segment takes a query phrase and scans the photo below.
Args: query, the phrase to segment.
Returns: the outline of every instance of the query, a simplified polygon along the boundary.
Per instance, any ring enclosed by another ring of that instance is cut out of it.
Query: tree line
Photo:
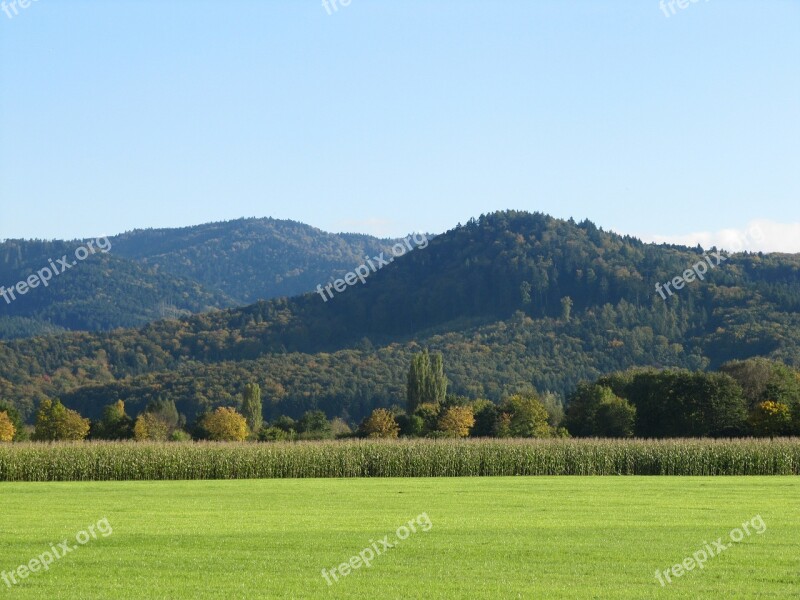
[[[298,419],[283,414],[267,422],[259,383],[246,384],[240,403],[206,410],[189,423],[172,400],[160,399],[152,401],[134,418],[128,415],[122,399],[104,407],[101,418],[91,421],[58,401],[45,398],[39,404],[33,427],[26,426],[19,412],[11,404],[0,402],[0,442],[27,440],[42,441],[97,439],[116,440],[149,440],[284,441],[357,437],[382,438],[413,437],[520,437],[537,438],[558,437],[659,438],[775,436],[800,435],[800,372],[779,362],[761,358],[727,362],[716,372],[644,368],[629,369],[581,382],[564,403],[554,393],[513,393],[499,402],[447,393],[448,383],[442,355],[424,350],[413,357],[407,374],[405,405],[374,409],[356,425],[317,409],[305,411]]]

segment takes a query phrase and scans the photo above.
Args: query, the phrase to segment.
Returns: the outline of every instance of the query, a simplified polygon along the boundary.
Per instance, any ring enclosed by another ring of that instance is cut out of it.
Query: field
[[[702,598],[795,598],[800,587],[800,481],[795,477],[497,477],[491,478],[285,479],[235,481],[0,483],[0,570],[12,572],[66,539],[74,546],[77,534],[105,518],[113,533],[86,540],[84,545],[7,589],[0,580],[0,594],[19,599],[342,598]],[[764,526],[705,563],[662,587],[654,576],[713,542],[760,514]],[[355,570],[328,585],[321,573],[345,562],[388,535],[390,543],[399,535],[408,537]],[[397,529],[416,517],[416,533]]]
[[[800,438],[771,439],[614,440],[572,439],[367,440],[281,443],[157,443],[111,442],[37,444],[31,443],[0,444],[0,481],[71,481],[237,479],[345,477],[437,477],[551,475],[800,475]]]

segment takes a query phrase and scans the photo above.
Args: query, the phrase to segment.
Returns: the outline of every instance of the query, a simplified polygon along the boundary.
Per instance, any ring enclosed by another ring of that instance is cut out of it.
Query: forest
[[[356,426],[376,409],[405,405],[406,376],[413,356],[424,349],[443,355],[450,395],[500,404],[513,395],[553,395],[566,406],[579,384],[634,368],[717,371],[731,361],[761,356],[793,368],[800,363],[800,329],[797,315],[800,304],[800,257],[792,255],[736,253],[698,285],[688,286],[665,302],[655,293],[655,284],[687,269],[704,249],[651,244],[605,231],[590,223],[559,220],[544,215],[508,211],[487,215],[433,238],[426,249],[413,252],[324,304],[315,293],[263,301],[244,307],[157,321],[139,328],[97,332],[70,332],[0,343],[0,397],[32,425],[38,405],[49,398],[92,419],[100,418],[105,407],[121,400],[134,416],[153,402],[173,402],[189,422],[219,407],[240,405],[246,385],[259,384],[264,398],[264,419],[299,418],[308,411],[318,411]],[[623,398],[618,384],[613,393]]]

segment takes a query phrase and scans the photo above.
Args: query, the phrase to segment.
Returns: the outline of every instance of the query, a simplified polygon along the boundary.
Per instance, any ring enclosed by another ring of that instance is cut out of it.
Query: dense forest
[[[325,303],[314,293],[153,323],[141,328],[99,333],[72,333],[0,343],[0,399],[12,402],[29,422],[42,399],[55,398],[93,418],[115,400],[123,400],[134,415],[154,400],[173,401],[188,419],[219,406],[237,405],[248,382],[261,385],[266,419],[282,414],[298,417],[308,410],[321,409],[328,416],[358,422],[376,408],[405,404],[405,379],[413,355],[423,348],[442,353],[452,394],[498,402],[515,394],[551,392],[565,401],[582,382],[634,367],[716,370],[728,361],[762,355],[794,366],[800,365],[800,257],[793,255],[734,254],[721,266],[664,301],[655,291],[655,283],[671,280],[702,258],[703,249],[650,244],[604,231],[591,223],[558,220],[541,214],[502,212],[480,217],[432,239],[427,248],[415,250]],[[348,270],[363,262],[363,255],[353,257]]]
[[[302,294],[359,264],[366,253],[385,251],[392,242],[358,234],[330,234],[297,222],[271,219],[242,219],[176,229],[136,230],[109,238],[111,252],[95,254],[62,276],[53,277],[46,290],[41,288],[10,303],[0,299],[0,340],[50,334],[65,330],[101,331],[124,327],[140,327],[152,321],[247,304],[259,300]],[[8,240],[0,244],[0,285],[10,288],[64,255],[71,255],[82,241]]]

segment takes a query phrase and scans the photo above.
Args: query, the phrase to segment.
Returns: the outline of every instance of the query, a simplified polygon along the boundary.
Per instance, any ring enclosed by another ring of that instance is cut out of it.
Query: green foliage
[[[40,404],[33,439],[37,441],[76,441],[83,440],[88,435],[90,428],[89,420],[81,417],[77,412],[66,408],[58,400],[54,402],[49,399],[44,399]]]
[[[243,396],[242,409],[242,413],[246,420],[249,428],[251,432],[257,432],[261,429],[263,422],[263,412],[261,396],[261,390],[259,384],[246,384]]]
[[[180,425],[181,421],[180,415],[174,401],[160,398],[149,403],[146,408],[146,412],[151,413],[165,423],[169,431],[171,431]]]
[[[471,437],[507,437],[498,435],[497,424],[499,413],[496,405],[492,402],[488,400],[478,400],[473,403],[473,410],[475,422],[470,433]]]
[[[174,442],[186,442],[191,441],[191,437],[189,433],[181,429],[176,429],[170,433],[169,437],[169,441]]]
[[[403,402],[411,358],[424,346],[447,361],[448,390],[460,395],[500,402],[508,394],[549,390],[565,399],[581,381],[596,381],[601,374],[623,372],[635,366],[656,365],[672,370],[697,371],[758,355],[800,366],[800,256],[735,254],[700,285],[689,286],[666,302],[652,292],[653,281],[666,281],[698,259],[697,249],[649,245],[602,231],[589,222],[578,223],[511,211],[484,216],[433,239],[428,248],[410,253],[370,280],[325,303],[316,295],[276,299],[229,311],[217,311],[104,334],[72,333],[56,337],[41,337],[0,344],[0,398],[12,402],[27,423],[32,422],[37,404],[44,398],[58,398],[66,406],[97,421],[110,398],[123,400],[132,416],[158,398],[172,401],[191,421],[220,405],[237,405],[248,381],[260,382],[266,420],[285,414],[297,418],[311,408],[357,423],[376,409]],[[743,406],[739,408],[729,380],[677,377],[669,381],[637,380],[628,391],[612,390],[637,408],[637,435],[730,435],[750,432],[746,417],[757,403],[772,399],[790,406],[794,432],[800,431],[800,402],[791,400],[796,372],[788,366],[780,378],[767,369],[770,394],[755,385],[742,391]],[[214,261],[194,261],[213,244],[215,228],[209,226],[195,239],[198,254],[186,254],[163,232],[148,232],[127,250],[127,237],[114,242],[114,251],[151,263],[163,255],[191,270]],[[563,320],[561,298],[573,299],[569,323]],[[119,296],[137,301],[140,285]],[[53,251],[57,246],[41,246],[30,258]],[[86,319],[106,318],[91,306]],[[218,225],[227,240],[236,229]],[[523,302],[521,289],[527,290],[531,302]],[[100,261],[96,278],[108,264]],[[8,261],[17,260],[8,248]]]
[[[271,425],[282,430],[288,433],[296,433],[298,426],[295,420],[285,415],[282,415],[275,419]]]
[[[342,439],[355,436],[351,428],[344,419],[337,417],[330,421],[332,435],[337,439]]]
[[[259,433],[258,440],[264,442],[291,441],[297,438],[295,430],[287,431],[279,427],[266,425],[268,426],[263,426]]]
[[[159,398],[149,402],[144,412],[137,417],[133,428],[134,438],[138,441],[150,440],[155,441],[164,441],[171,438],[174,433],[179,430],[182,420],[174,401]],[[204,437],[209,433],[202,429],[202,424],[199,424],[200,435]]]
[[[308,440],[316,440],[329,439],[333,437],[331,425],[323,411],[319,410],[312,410],[304,413],[297,423],[297,431],[299,439]]]
[[[624,438],[633,436],[636,416],[636,409],[627,400],[617,397],[612,393],[610,397],[604,399],[598,406],[594,417],[595,431],[596,435],[601,437]]]
[[[566,418],[566,427],[570,434],[581,437],[593,436],[602,437],[629,437],[633,436],[636,417],[636,408],[626,400],[615,395],[610,387],[603,385],[582,383],[570,397]]]
[[[548,424],[555,429],[561,426],[564,420],[565,415],[563,402],[557,395],[551,392],[546,392],[540,396],[539,400],[548,412]]]
[[[411,415],[402,414],[395,417],[399,427],[399,435],[406,437],[423,437],[425,424],[423,418],[415,414]]]
[[[109,330],[121,327],[139,327],[157,319],[174,319],[214,308],[238,306],[264,299],[293,296],[312,290],[318,283],[339,277],[363,262],[364,254],[385,251],[396,241],[355,234],[330,234],[297,222],[271,219],[241,219],[222,223],[212,223],[178,229],[136,230],[110,238],[110,253],[92,255],[66,277],[53,278],[46,293],[28,294],[24,301],[11,303],[0,318],[0,339],[53,334],[66,330]],[[71,255],[80,244],[76,242],[33,240],[7,240],[0,244],[0,281],[6,283],[20,281],[48,264],[48,259],[65,254]]]
[[[414,413],[422,422],[422,435],[428,435],[437,430],[439,417],[441,413],[441,409],[440,405],[432,403],[424,403],[419,405]]]
[[[426,348],[423,352],[413,355],[407,377],[407,414],[413,414],[422,403],[439,404],[445,400],[447,387],[447,380],[443,368],[443,360],[441,354],[430,355]]]
[[[750,421],[754,434],[760,436],[778,436],[790,434],[792,427],[792,416],[789,406],[780,402],[766,401],[760,403],[754,407],[750,415]]]
[[[572,308],[574,304],[572,300],[569,296],[565,296],[560,300],[562,310],[561,317],[562,321],[566,323],[570,322]]]
[[[124,401],[120,400],[115,403],[104,408],[102,420],[94,423],[91,432],[91,438],[96,439],[117,440],[130,439],[135,435],[133,431],[134,421],[125,411],[125,406]]]
[[[554,429],[548,424],[549,414],[537,397],[533,396],[513,395],[504,401],[499,410],[510,417],[509,432],[512,437],[531,438],[545,438],[554,436]]]
[[[755,358],[742,361],[732,361],[723,365],[720,370],[734,378],[741,387],[750,411],[750,424],[755,435],[776,435],[789,434],[800,435],[800,373],[782,363],[761,358]],[[784,423],[783,409],[773,406],[766,409],[762,406],[765,402],[776,403],[787,407],[790,415],[790,424]]]
[[[679,371],[635,370],[601,377],[596,385],[605,388],[626,400],[636,409],[635,435],[639,437],[720,437],[741,435],[747,431],[747,402],[743,396],[741,386],[730,376],[724,373],[712,373]],[[573,435],[593,435],[595,430],[592,426],[591,408],[596,405],[596,398],[588,402],[584,396],[593,386],[583,386],[569,399],[566,426]],[[573,400],[577,400],[577,406],[572,407]]]

